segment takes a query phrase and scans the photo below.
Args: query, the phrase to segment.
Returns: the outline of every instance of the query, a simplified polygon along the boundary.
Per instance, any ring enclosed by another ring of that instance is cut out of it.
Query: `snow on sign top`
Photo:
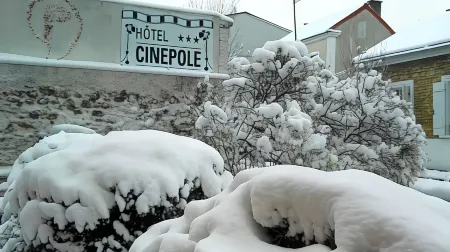
[[[395,34],[371,48],[369,49],[363,54],[354,59],[356,61],[384,56],[385,57],[393,56],[418,51],[425,50],[442,46],[450,45],[450,33],[447,26],[450,24],[450,12],[446,12],[442,14],[425,20],[421,20],[399,31]]]
[[[157,9],[162,9],[170,11],[182,12],[187,13],[204,15],[215,16],[219,17],[221,20],[233,23],[233,19],[214,11],[205,10],[190,8],[180,7],[168,5],[165,5],[153,3],[154,0],[102,0],[100,1],[108,2],[125,4],[139,6],[152,8]]]
[[[297,39],[302,40],[322,33],[326,32],[332,28],[337,23],[345,18],[350,15],[361,7],[360,5],[347,9],[343,10],[331,15],[324,18],[299,27],[297,31]],[[291,41],[295,40],[295,36],[294,32],[292,32],[281,39],[282,40],[287,40]]]

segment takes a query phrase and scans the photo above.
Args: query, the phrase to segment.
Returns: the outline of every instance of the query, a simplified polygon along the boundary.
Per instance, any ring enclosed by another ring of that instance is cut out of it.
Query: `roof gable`
[[[240,12],[227,15],[227,16],[232,18],[233,16],[240,15],[247,15],[258,20],[266,23],[284,31],[288,32],[292,32],[292,30],[286,28],[269,21],[255,15],[245,11],[246,12]]]
[[[355,7],[341,11],[326,17],[317,21],[304,26],[300,27],[297,32],[297,39],[302,40],[324,33],[330,30],[335,30],[341,25],[365,10],[369,11],[387,30],[393,34],[395,33],[391,27],[366,3],[355,10]],[[295,38],[294,31],[281,39],[283,40],[294,40]]]

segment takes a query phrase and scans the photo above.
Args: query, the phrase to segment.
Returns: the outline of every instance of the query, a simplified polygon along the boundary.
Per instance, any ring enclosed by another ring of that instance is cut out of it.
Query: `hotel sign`
[[[212,17],[201,17],[190,14],[180,14],[168,13],[161,10],[153,9],[131,9],[125,8],[122,13],[121,64],[131,66],[144,66],[205,71],[209,72],[213,71],[212,67],[213,57],[213,31],[214,25]]]

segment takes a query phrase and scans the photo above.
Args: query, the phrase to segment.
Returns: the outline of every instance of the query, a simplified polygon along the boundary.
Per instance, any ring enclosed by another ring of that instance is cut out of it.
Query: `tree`
[[[199,9],[211,10],[226,15],[233,14],[237,12],[237,6],[241,0],[189,0],[188,7]],[[243,46],[241,38],[239,34],[239,30],[237,30],[231,34],[229,40],[228,61],[234,58],[240,56]]]
[[[223,156],[228,170],[234,174],[243,169],[262,166],[267,163],[303,165],[325,170],[346,169],[358,169],[370,171],[402,184],[409,185],[422,170],[425,156],[420,147],[425,141],[424,133],[420,125],[416,124],[410,104],[402,100],[391,91],[387,82],[382,80],[381,74],[360,64],[354,76],[345,80],[341,81],[327,69],[323,60],[316,54],[309,55],[305,45],[300,42],[275,41],[266,43],[265,47],[254,50],[252,63],[240,57],[229,62],[230,73],[234,78],[223,82],[223,90],[217,90],[207,82],[200,84],[197,101],[197,112],[199,116],[195,127],[199,129],[199,138],[216,148]]]
[[[307,55],[307,48],[302,44],[285,44],[285,48],[277,48],[284,45],[274,42],[268,45],[275,49],[271,51],[263,48],[255,50],[254,56],[256,63],[250,64],[245,58],[237,58],[230,62],[230,72],[237,77],[223,82],[223,94],[219,91],[215,91],[213,86],[206,82],[199,85],[200,100],[206,101],[198,107],[197,111],[200,116],[196,123],[196,128],[200,130],[200,138],[207,143],[219,150],[225,160],[226,168],[233,174],[250,167],[265,166],[266,162],[274,164],[292,164],[301,165],[328,170],[334,169],[337,158],[326,149],[326,136],[315,130],[312,118],[301,110],[312,100],[299,94],[306,94],[308,87],[299,83],[299,79],[304,79],[313,72],[320,68],[323,63],[317,56],[311,59]],[[291,50],[295,55],[291,58],[287,51]]]
[[[188,6],[192,8],[203,9],[214,11],[225,15],[232,14],[237,12],[237,6],[240,0],[189,0],[188,5]]]
[[[230,34],[229,43],[228,58],[228,62],[235,58],[240,56],[242,52],[243,48],[243,43],[241,42],[242,40],[240,35],[240,29],[237,29],[237,30],[233,32]]]

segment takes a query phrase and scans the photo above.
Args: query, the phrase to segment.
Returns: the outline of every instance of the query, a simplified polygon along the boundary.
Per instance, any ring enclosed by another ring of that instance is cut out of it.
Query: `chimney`
[[[369,5],[380,17],[381,15],[381,9],[382,1],[376,0],[371,0],[366,3]]]

